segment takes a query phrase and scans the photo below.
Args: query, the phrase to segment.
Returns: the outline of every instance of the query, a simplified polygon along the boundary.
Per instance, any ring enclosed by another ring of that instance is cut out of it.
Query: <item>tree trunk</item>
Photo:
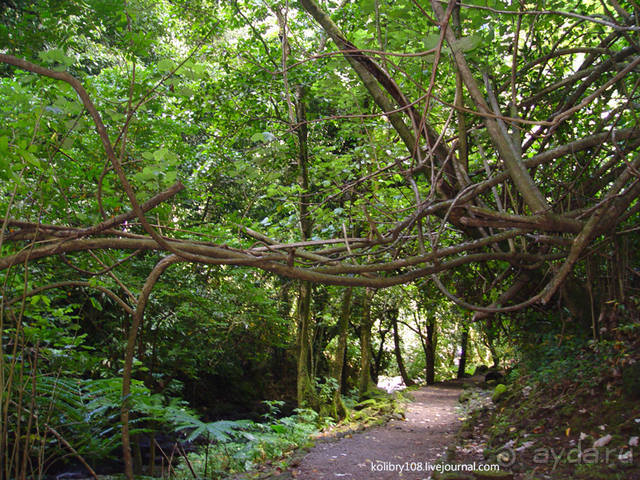
[[[360,332],[361,359],[359,379],[359,391],[361,397],[375,385],[371,377],[371,329],[372,325],[371,314],[371,306],[372,300],[375,290],[367,288],[363,300],[363,308]]]
[[[494,324],[493,325],[494,320],[491,319],[486,322],[485,331],[486,343],[491,355],[493,364],[491,368],[497,368],[499,365],[499,356],[495,347],[495,343]]]
[[[310,311],[311,295],[312,285],[308,282],[301,282],[299,291],[298,308],[298,355],[297,378],[297,397],[298,407],[302,407],[312,408],[316,407],[315,396],[312,379],[310,372],[311,364],[311,350],[310,327],[311,318]]]
[[[352,293],[353,289],[350,287],[344,290],[342,301],[341,311],[338,326],[338,342],[333,367],[332,375],[338,385],[333,395],[331,411],[332,416],[336,419],[340,419],[345,418],[347,412],[342,399],[343,372],[344,368],[348,332],[349,314],[350,316]]]
[[[461,339],[460,348],[461,348],[459,360],[457,376],[458,379],[463,378],[465,373],[467,356],[467,349],[469,333],[469,326],[465,324],[463,328]]]
[[[299,407],[306,407],[317,408],[315,394],[311,372],[312,355],[311,332],[311,314],[310,309],[312,285],[308,282],[301,282],[299,291],[298,312],[298,357],[297,380],[297,399]],[[298,163],[297,178],[300,189],[299,199],[300,227],[302,240],[306,240],[312,236],[312,220],[308,212],[308,201],[307,196],[309,192],[307,135],[306,112],[304,101],[304,89],[301,85],[296,89],[295,112],[290,107],[290,121],[297,131]],[[286,64],[286,58],[283,58],[283,64]],[[286,38],[282,37],[285,43]]]
[[[393,318],[391,318],[392,325],[393,329],[394,351],[395,356],[399,371],[403,381],[406,386],[410,386],[415,385],[413,381],[409,376],[406,370],[402,356],[399,332],[398,329],[398,323],[397,318],[398,314],[398,310],[395,308],[392,312]]]
[[[138,298],[128,335],[127,344],[125,350],[122,378],[122,402],[120,416],[121,421],[122,443],[124,470],[125,476],[128,480],[134,480],[134,464],[132,455],[129,423],[131,384],[134,359],[134,354],[138,330],[144,316],[144,312],[150,295],[154,286],[164,271],[172,264],[183,260],[175,255],[169,255],[158,262],[148,276]]]
[[[379,376],[382,366],[382,362],[384,351],[384,345],[388,331],[382,328],[379,330],[380,344],[378,350],[374,358],[371,370],[371,376],[373,381],[377,386]]]
[[[431,385],[435,383],[435,366],[436,334],[435,318],[433,317],[427,321],[426,328],[426,343],[424,347],[425,351],[425,378],[427,385]]]

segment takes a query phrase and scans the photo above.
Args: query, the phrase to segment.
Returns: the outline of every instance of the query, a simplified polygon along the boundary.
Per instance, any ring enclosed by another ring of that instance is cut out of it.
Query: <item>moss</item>
[[[367,390],[361,395],[361,399],[363,400],[374,399],[378,399],[388,397],[388,394],[383,390],[375,386]]]
[[[507,389],[506,385],[502,384],[498,384],[495,388],[492,396],[492,400],[495,404],[496,403],[502,399],[507,391]]]

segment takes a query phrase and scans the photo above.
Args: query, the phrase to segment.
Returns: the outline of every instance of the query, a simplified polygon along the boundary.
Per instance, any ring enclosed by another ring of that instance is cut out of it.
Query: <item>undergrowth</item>
[[[296,409],[293,416],[276,419],[282,402],[272,401],[266,403],[270,410],[265,416],[265,423],[260,423],[244,420],[238,421],[213,422],[218,427],[215,435],[205,428],[194,432],[187,438],[193,440],[204,437],[206,443],[196,452],[189,453],[181,462],[176,469],[177,478],[191,478],[195,475],[199,478],[220,478],[225,475],[252,470],[259,464],[269,460],[280,459],[293,450],[309,443],[310,437],[320,429],[330,424],[330,419],[320,417],[316,412],[310,409]]]
[[[265,402],[269,410],[264,416],[264,423],[259,423],[243,420],[239,421],[213,422],[209,431],[205,424],[191,430],[188,439],[205,441],[196,452],[189,453],[174,470],[177,479],[206,478],[225,478],[236,474],[255,471],[262,469],[281,471],[287,468],[291,454],[295,451],[311,447],[320,436],[338,436],[385,422],[395,416],[403,416],[404,404],[410,399],[407,393],[398,393],[390,395],[383,392],[375,392],[371,398],[359,402],[353,398],[348,397],[343,400],[349,411],[349,416],[339,424],[335,424],[330,418],[321,416],[311,409],[297,409],[292,417],[277,418],[283,402],[275,401]]]
[[[517,478],[586,479],[621,479],[640,478],[640,464],[637,444],[640,433],[640,406],[623,381],[626,372],[638,362],[638,342],[631,338],[600,341],[555,335],[544,338],[535,351],[524,357],[508,377],[506,393],[497,400],[494,412],[476,413],[465,426],[462,437],[467,440],[459,449],[466,451],[483,447],[485,460],[490,463],[509,462],[503,466],[518,474]]]

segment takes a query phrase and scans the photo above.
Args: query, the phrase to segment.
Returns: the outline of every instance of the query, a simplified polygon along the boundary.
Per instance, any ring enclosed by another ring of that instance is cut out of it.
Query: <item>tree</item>
[[[392,322],[394,345],[394,353],[397,365],[404,384],[411,387],[414,383],[407,373],[402,356],[401,345],[398,324],[398,316],[399,312],[398,308],[393,308],[387,311],[390,317],[390,321]]]

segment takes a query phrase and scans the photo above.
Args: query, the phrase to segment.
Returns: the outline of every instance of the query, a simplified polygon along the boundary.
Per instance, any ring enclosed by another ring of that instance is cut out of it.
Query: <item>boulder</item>
[[[472,397],[473,395],[473,391],[471,390],[464,390],[459,397],[459,402],[462,403],[468,402]]]
[[[495,388],[494,392],[492,396],[492,400],[495,404],[496,403],[502,398],[507,391],[507,389],[506,385],[502,384],[498,384]]]
[[[485,382],[496,381],[494,382],[499,382],[503,380],[504,378],[504,374],[499,371],[494,370],[490,370],[485,376]]]

